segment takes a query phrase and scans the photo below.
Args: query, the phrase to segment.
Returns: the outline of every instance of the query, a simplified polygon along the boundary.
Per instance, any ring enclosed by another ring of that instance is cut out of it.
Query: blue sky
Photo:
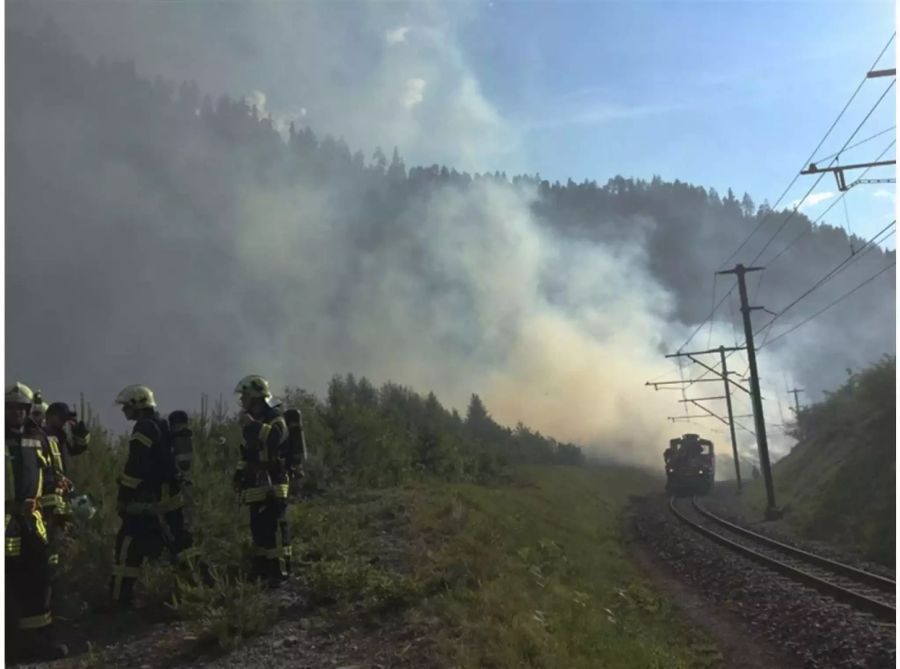
[[[466,54],[475,69],[485,97],[522,131],[521,170],[560,180],[606,179],[616,174],[648,178],[655,174],[740,193],[747,191],[758,202],[776,200],[834,120],[893,31],[896,13],[892,2],[509,2],[493,0],[467,25],[462,37]],[[843,226],[849,213],[850,229],[860,234],[876,232],[894,217],[893,186],[858,185],[839,206],[834,207],[824,221]],[[869,80],[819,153],[823,157],[838,150],[891,81],[886,78]],[[893,126],[896,106],[893,89],[857,135],[857,141]],[[886,148],[895,133],[890,132],[846,154],[844,163],[871,160]],[[834,178],[826,176],[815,191],[820,202],[805,211],[815,218],[833,202]],[[797,200],[811,187],[816,177],[801,177],[785,201]],[[896,43],[891,45],[878,67],[894,67]],[[894,169],[882,169],[867,176],[893,177]]]

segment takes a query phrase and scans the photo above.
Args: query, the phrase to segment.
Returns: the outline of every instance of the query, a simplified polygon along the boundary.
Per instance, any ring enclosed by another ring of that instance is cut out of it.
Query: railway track
[[[811,587],[836,600],[875,617],[882,622],[894,624],[896,581],[785,544],[732,523],[706,510],[693,497],[687,510],[672,497],[669,502],[669,509],[680,521],[711,540],[771,570]]]

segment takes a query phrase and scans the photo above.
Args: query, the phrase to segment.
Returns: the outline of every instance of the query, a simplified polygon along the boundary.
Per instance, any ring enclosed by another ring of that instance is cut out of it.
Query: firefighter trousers
[[[176,565],[187,567],[189,558],[195,558],[197,553],[193,546],[193,538],[190,532],[186,529],[182,510],[178,509],[165,514],[161,523],[159,517],[144,515],[123,515],[122,524],[116,538],[110,584],[110,596],[112,600],[127,606],[133,602],[134,587],[137,579],[140,575],[140,569],[145,560],[157,560],[167,549]]]
[[[48,563],[50,567],[51,579],[55,579],[60,567],[60,555],[63,549],[66,538],[66,533],[68,521],[68,517],[56,514],[51,514],[46,519],[46,526],[48,537]]]
[[[50,626],[52,622],[50,606],[51,590],[51,578],[46,530],[39,513],[35,513],[33,518],[24,519],[7,517],[6,530],[5,576],[7,589],[5,607],[7,640],[13,640],[36,635]]]
[[[162,553],[164,546],[161,526],[157,517],[123,514],[121,527],[117,533],[114,550],[112,574],[110,581],[110,596],[112,600],[125,605],[132,604],[135,583],[140,574],[140,568],[145,560],[158,558]]]
[[[290,534],[286,519],[287,501],[279,498],[270,498],[262,502],[253,502],[249,504],[251,534],[254,546],[254,576],[272,581],[284,580],[289,576],[291,555]]]

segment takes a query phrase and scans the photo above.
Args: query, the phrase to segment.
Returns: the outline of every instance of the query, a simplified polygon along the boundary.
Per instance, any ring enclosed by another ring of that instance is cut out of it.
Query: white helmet
[[[137,409],[152,408],[157,407],[153,392],[149,387],[136,384],[125,387],[116,397],[115,402],[117,404]]]
[[[252,398],[258,398],[269,401],[272,397],[268,381],[260,375],[249,375],[240,380],[235,388],[234,393],[246,396]]]
[[[43,399],[42,392],[38,390],[33,393],[33,401],[31,411],[32,414],[38,414],[42,416],[45,415],[49,406]]]
[[[5,403],[9,404],[32,405],[34,396],[32,390],[27,386],[20,382],[15,382],[6,389],[5,398]]]

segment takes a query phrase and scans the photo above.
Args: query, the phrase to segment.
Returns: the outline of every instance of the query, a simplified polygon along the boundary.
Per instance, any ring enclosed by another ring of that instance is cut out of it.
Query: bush
[[[276,618],[276,609],[271,599],[259,585],[239,577],[230,577],[217,569],[212,568],[212,585],[192,584],[177,578],[177,591],[168,605],[179,617],[187,621],[190,632],[204,645],[213,644],[224,651],[233,648],[244,639],[267,631]]]

